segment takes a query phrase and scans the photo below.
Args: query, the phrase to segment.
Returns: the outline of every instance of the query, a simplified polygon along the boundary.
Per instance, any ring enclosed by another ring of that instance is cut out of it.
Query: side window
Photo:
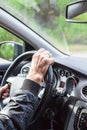
[[[17,37],[6,30],[0,27],[0,63],[7,63],[12,61],[19,55],[23,52],[23,41]]]

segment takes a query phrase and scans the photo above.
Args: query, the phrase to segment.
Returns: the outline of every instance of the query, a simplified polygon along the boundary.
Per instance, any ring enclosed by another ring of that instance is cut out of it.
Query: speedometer
[[[71,77],[68,78],[66,82],[66,93],[70,95],[75,88],[77,84],[77,82],[75,78],[71,76]]]

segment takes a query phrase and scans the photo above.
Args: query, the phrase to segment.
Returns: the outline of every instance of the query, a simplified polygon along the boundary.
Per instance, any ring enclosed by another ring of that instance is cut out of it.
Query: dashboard
[[[57,62],[56,65],[53,66],[53,71],[54,79],[53,84],[56,91],[56,97],[59,94],[64,95],[68,96],[66,97],[74,96],[84,100],[85,101],[87,101],[87,77],[67,67],[63,66],[60,66]],[[28,63],[22,66],[21,70],[20,71],[20,75],[23,77],[25,77],[27,74],[31,66],[31,62]],[[41,84],[43,89],[45,86],[45,81],[44,80]]]
[[[52,67],[53,69],[53,90],[52,97],[49,103],[47,104],[47,108],[44,112],[44,116],[47,118],[50,118],[48,117],[47,116],[47,111],[52,110],[54,110],[55,116],[55,121],[56,121],[60,122],[56,125],[59,125],[61,121],[61,118],[58,121],[59,116],[64,118],[64,124],[67,124],[66,129],[64,130],[70,130],[72,125],[72,128],[73,128],[73,123],[76,130],[77,126],[78,117],[79,118],[79,122],[81,125],[82,115],[81,115],[80,114],[82,110],[82,114],[85,110],[83,109],[87,107],[86,101],[87,103],[87,76],[67,66],[62,65],[56,62]],[[11,89],[11,96],[15,90],[15,86],[21,86],[29,70],[31,67],[31,63],[29,60],[28,62],[24,63],[21,68],[17,75],[17,76],[10,77],[15,81],[13,81]],[[66,108],[66,104],[65,102],[63,110],[62,109],[62,105],[61,101],[64,101],[60,99],[59,100],[59,95],[60,95],[65,98],[70,99],[73,97],[80,99],[79,101],[76,101],[76,104],[73,104],[74,99],[67,101],[69,103]],[[45,86],[45,80],[44,78],[41,84],[42,88],[38,95],[38,98],[42,98],[43,94],[44,94]],[[68,123],[69,124],[65,123],[67,117],[68,121]],[[63,116],[62,117],[61,114],[61,109],[62,111]],[[70,108],[68,107],[72,107],[73,105],[74,107],[70,109]],[[82,106],[81,109],[80,111],[80,106]],[[68,118],[68,114],[70,114],[70,115]],[[79,116],[78,115],[78,110],[79,112]],[[19,81],[20,83],[21,85],[19,85]],[[17,87],[16,90],[18,89]],[[72,116],[71,114],[72,111]],[[43,120],[42,123],[43,125]],[[7,101],[3,101],[5,102]],[[3,103],[5,104],[7,103]],[[70,110],[70,113],[69,111]]]
[[[82,127],[87,128],[83,120],[83,116],[85,109],[83,108],[87,108],[87,76],[86,76],[79,72],[70,68],[59,64],[60,63],[55,63],[53,66],[53,91],[55,90],[55,94],[54,91],[52,94],[53,99],[48,105],[46,110],[45,111],[44,115],[47,119],[47,109],[50,110],[52,110],[53,109],[56,116],[55,115],[55,120],[56,120],[61,123],[62,118],[63,116],[64,124],[66,124],[65,129],[66,130],[77,130],[77,127],[82,129]],[[31,66],[31,62],[27,63],[28,64],[23,65],[20,71],[20,75],[25,77],[27,74]],[[66,103],[64,103],[64,107],[62,110],[61,99],[59,99],[59,94],[60,95],[68,99],[71,99],[68,103],[70,104],[66,105]],[[42,98],[45,88],[45,79],[44,79],[41,84],[42,85],[42,89],[37,97]],[[77,100],[75,104],[73,104],[73,102],[74,98],[72,100],[72,97],[75,97],[76,99],[74,100]],[[56,115],[56,111],[57,111],[58,115]],[[62,111],[62,115],[60,114],[61,112],[59,111]],[[60,119],[58,118],[56,118],[60,116]],[[78,121],[79,127],[77,124]],[[74,108],[71,107],[74,106]],[[57,97],[58,97],[58,98],[54,98]],[[82,115],[81,113],[82,111]],[[66,118],[67,116],[68,118]],[[68,121],[66,120],[68,119]],[[58,100],[55,100],[56,99]],[[56,106],[56,109],[55,108]],[[68,116],[69,114],[69,117]]]

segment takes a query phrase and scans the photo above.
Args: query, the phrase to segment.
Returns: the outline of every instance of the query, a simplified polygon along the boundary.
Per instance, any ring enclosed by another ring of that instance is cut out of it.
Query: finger
[[[51,53],[47,50],[46,50],[43,48],[39,49],[34,55],[35,56],[39,55],[37,56],[41,55],[40,56],[43,54],[44,55],[47,53],[50,57],[51,55]]]
[[[37,53],[42,53],[46,50],[43,48],[41,48],[36,52],[35,53],[33,56],[39,54]]]
[[[10,84],[6,84],[1,88],[0,89],[0,94],[4,93],[7,89],[10,89]]]
[[[44,57],[51,58],[52,56],[52,54],[47,51],[48,52],[45,52],[41,54],[40,55],[41,58],[46,58]]]
[[[51,53],[48,52],[50,51],[43,51],[43,53],[41,52],[42,53],[37,53],[35,56],[33,60],[34,60],[35,63],[36,61],[36,65],[40,65],[43,60],[46,59],[49,61],[50,60],[46,58],[51,58],[52,57]]]
[[[46,50],[44,48],[40,48],[37,52],[37,53],[41,52],[40,53]]]
[[[10,89],[6,89],[5,93],[9,93],[10,91]]]
[[[44,66],[49,65],[47,66],[52,65],[54,64],[54,59],[52,58],[44,57],[40,62],[40,67],[44,67],[42,66],[46,67]]]
[[[9,93],[5,93],[2,95],[2,99],[4,99],[8,97],[9,97]]]
[[[42,72],[43,76],[45,75],[49,66],[50,65],[54,63],[54,59],[52,58],[46,58],[44,59],[43,59],[40,65],[39,70],[40,71]]]
[[[47,50],[42,49],[35,54],[40,56],[43,55],[49,55],[49,57],[52,57],[52,54]]]

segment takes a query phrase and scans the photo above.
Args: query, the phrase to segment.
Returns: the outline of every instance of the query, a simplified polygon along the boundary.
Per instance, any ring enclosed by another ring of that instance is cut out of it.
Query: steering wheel
[[[52,66],[49,66],[48,70],[46,74],[45,79],[46,86],[41,100],[40,101],[36,111],[34,115],[33,119],[37,119],[41,114],[44,109],[45,108],[51,94],[52,89],[53,85],[53,73]],[[28,59],[33,57],[31,56],[37,51],[28,51],[30,52],[26,52],[22,54],[14,60],[7,70],[2,80],[1,86],[3,86],[6,82],[6,81],[10,76],[13,72],[17,66],[18,65],[23,61]],[[1,105],[2,105],[2,109],[4,105],[3,104],[3,99]]]

